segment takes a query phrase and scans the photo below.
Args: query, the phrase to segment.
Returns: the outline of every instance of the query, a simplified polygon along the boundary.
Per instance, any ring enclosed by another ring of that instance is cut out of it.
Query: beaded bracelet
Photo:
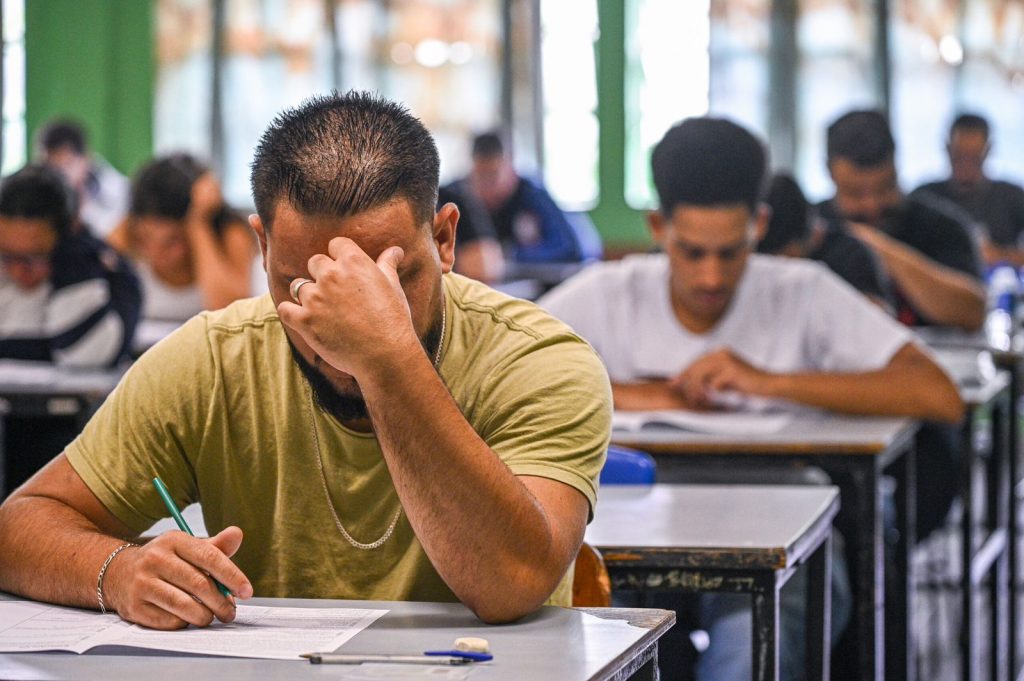
[[[131,542],[126,542],[115,549],[110,553],[102,565],[99,571],[97,581],[97,586],[96,590],[99,607],[102,614],[106,614],[107,611],[105,606],[103,594],[103,581],[106,570],[112,561],[119,553],[125,549],[138,546],[138,544]]]

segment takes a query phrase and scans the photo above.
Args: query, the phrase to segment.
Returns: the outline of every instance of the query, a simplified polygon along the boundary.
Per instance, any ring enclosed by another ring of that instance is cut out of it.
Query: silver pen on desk
[[[310,664],[351,664],[374,663],[393,663],[439,665],[458,665],[469,664],[473,661],[464,657],[446,656],[426,656],[387,654],[351,654],[325,653],[307,653],[299,656],[310,660]]]

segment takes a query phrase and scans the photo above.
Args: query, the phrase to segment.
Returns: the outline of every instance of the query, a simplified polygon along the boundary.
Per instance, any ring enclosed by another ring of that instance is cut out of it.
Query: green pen
[[[193,532],[176,506],[166,486],[159,477],[154,477],[153,483],[162,500],[181,531],[186,533],[191,536],[195,536]],[[220,592],[226,597],[231,596],[231,592],[225,586],[215,579],[214,582]]]

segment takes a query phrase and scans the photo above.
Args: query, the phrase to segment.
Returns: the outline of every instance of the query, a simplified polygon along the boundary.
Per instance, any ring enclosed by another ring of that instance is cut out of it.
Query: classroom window
[[[393,99],[403,102],[423,121],[435,138],[441,157],[443,178],[451,179],[468,171],[472,135],[485,129],[500,127],[501,31],[498,0],[394,0],[386,4],[387,10],[371,51],[357,58],[364,63],[371,63],[375,66],[365,71],[370,77],[366,85]],[[355,86],[342,82],[343,89]]]
[[[989,172],[996,177],[1024,184],[1024,156],[1019,151],[1024,148],[1024,80],[1024,0],[966,0],[962,28],[964,58],[958,73],[955,98],[957,111],[972,111],[986,116],[992,127],[992,149],[989,159]],[[944,141],[950,120],[944,120],[940,144]]]
[[[763,140],[767,139],[769,100],[769,49],[771,18],[771,0],[746,0],[742,3],[731,0],[712,0],[710,7],[709,42],[709,109],[712,114],[727,117],[748,128]]]
[[[957,72],[964,59],[964,50],[958,27],[959,0],[901,0],[892,4],[890,14],[893,80],[891,116],[892,128],[897,144],[897,162],[901,184],[908,190],[927,180],[934,179],[947,166],[944,150],[945,133],[954,109],[954,94]]]
[[[226,200],[237,205],[251,204],[249,184],[250,166],[255,148],[263,131],[278,112],[296,105],[310,96],[328,93],[332,89],[330,36],[324,3],[320,0],[228,0],[226,4],[224,35],[224,52],[221,62],[223,83],[222,106],[223,154],[222,179]]]
[[[635,209],[648,209],[655,204],[649,169],[650,151],[672,124],[685,117],[705,114],[709,106],[709,42],[710,36],[709,3],[705,0],[682,3],[675,0],[634,0],[626,5],[626,46],[625,108],[626,126],[625,155],[625,196],[628,204]]]
[[[876,107],[872,49],[874,34],[872,2],[867,0],[802,0],[798,6],[797,27],[798,71],[796,136],[797,148],[795,172],[809,198],[819,200],[831,197],[833,187],[826,168],[826,128],[837,118],[850,109]]]
[[[157,154],[179,151],[187,151],[209,161],[212,123],[211,116],[213,11],[212,0],[159,0],[156,6],[156,75],[154,113],[154,146]]]
[[[25,164],[27,159],[25,109],[25,29],[24,0],[2,0],[2,17],[3,45],[2,66],[3,70],[2,117],[2,167],[0,173],[7,175],[17,170]]]
[[[545,177],[547,187],[555,199],[563,208],[579,210],[592,208],[598,199],[598,149],[597,88],[595,54],[595,43],[598,37],[597,3],[593,0],[555,0],[541,3],[541,29],[543,126]]]

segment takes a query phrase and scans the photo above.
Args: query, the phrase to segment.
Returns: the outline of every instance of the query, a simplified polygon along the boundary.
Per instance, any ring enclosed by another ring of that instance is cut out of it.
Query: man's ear
[[[752,248],[756,248],[756,246],[765,238],[772,213],[771,207],[766,203],[759,203],[754,220],[754,230]]]
[[[453,203],[445,203],[435,214],[432,229],[433,237],[438,253],[443,274],[451,271],[454,263],[457,226],[460,215],[458,207]]]
[[[649,211],[646,216],[649,231],[653,239],[658,245],[663,247],[663,241],[665,237],[667,226],[667,221],[663,214],[659,211]]]
[[[254,232],[258,240],[262,256],[263,267],[265,271],[268,271],[267,255],[268,251],[267,236],[265,227],[259,215],[254,213],[249,215],[248,222],[251,228]]]

